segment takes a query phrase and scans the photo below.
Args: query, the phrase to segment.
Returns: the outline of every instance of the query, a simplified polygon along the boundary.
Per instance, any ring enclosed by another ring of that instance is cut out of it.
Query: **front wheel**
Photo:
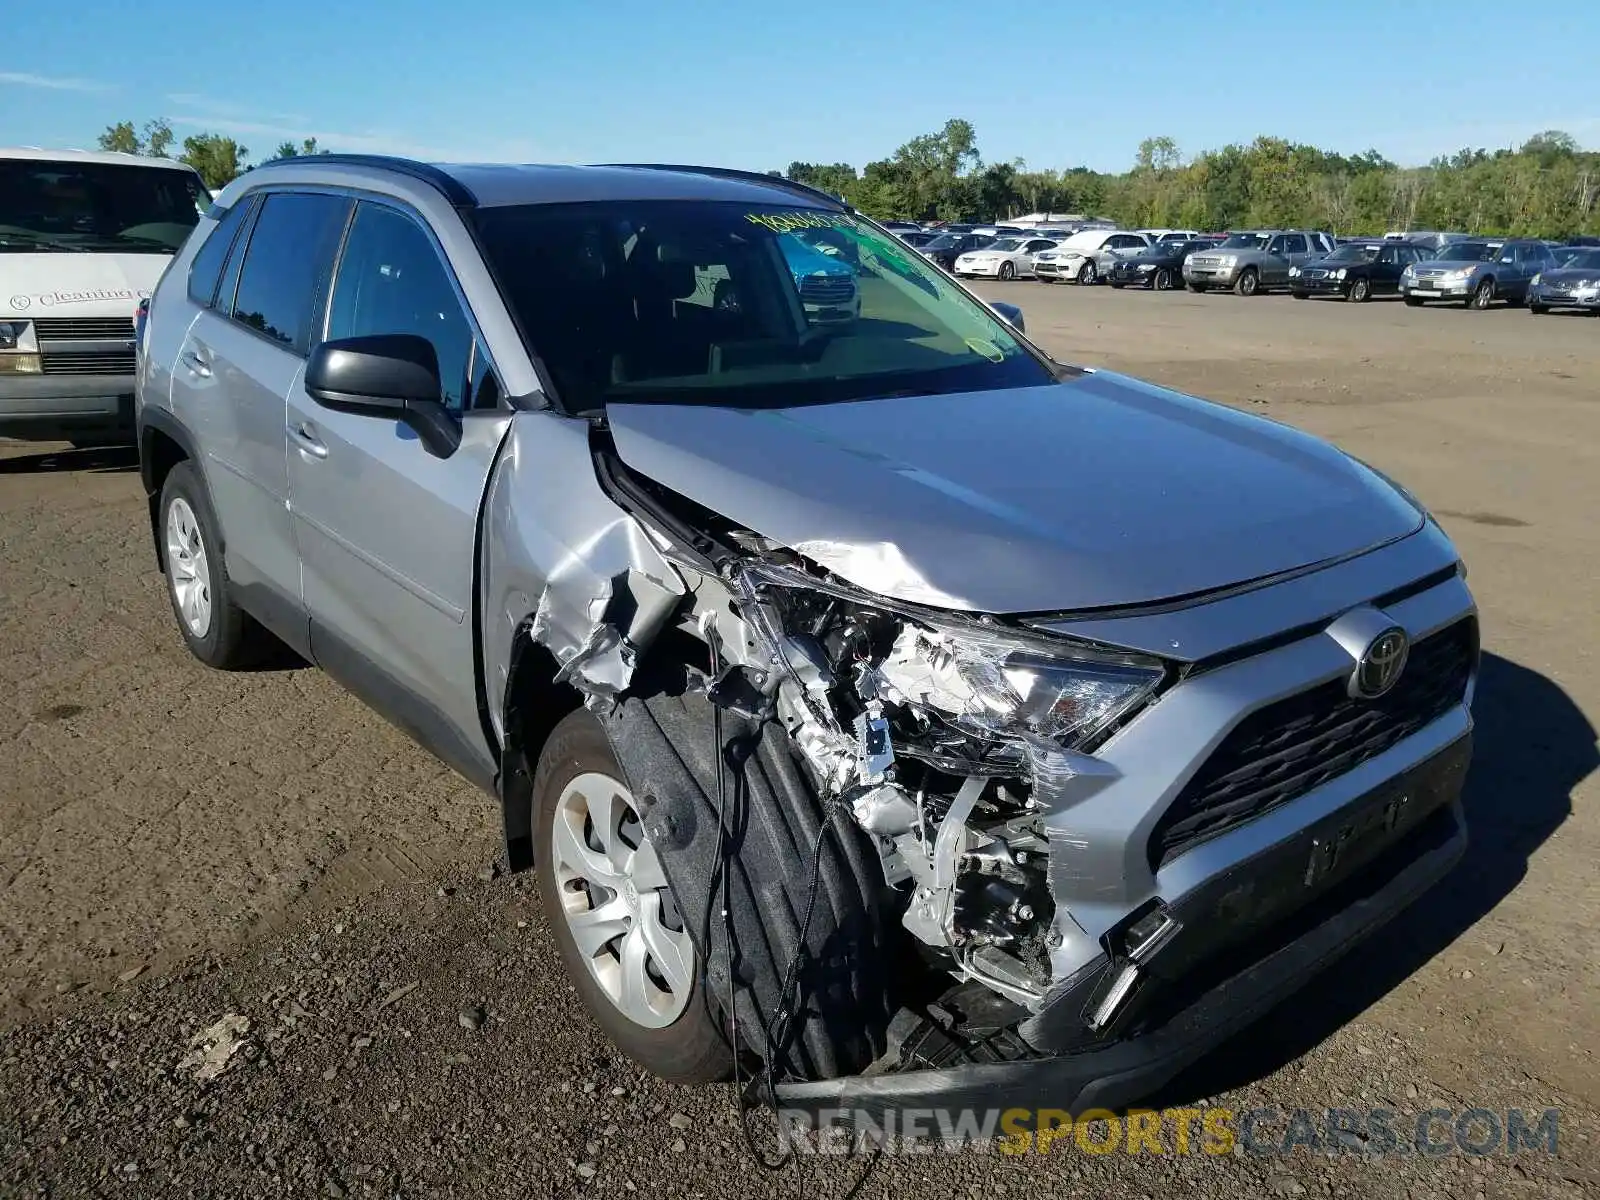
[[[1016,274],[1016,267],[1011,261],[1005,261],[1000,266],[998,274],[998,278],[1002,281],[1010,281],[1014,279]]]
[[[623,1052],[660,1077],[682,1084],[725,1079],[734,1063],[729,1045],[711,1014],[700,958],[643,824],[644,811],[628,785],[603,727],[589,711],[580,708],[557,724],[541,752],[533,788],[539,894],[570,978],[594,1021]]]
[[[1492,280],[1484,280],[1476,288],[1466,302],[1466,307],[1473,311],[1483,311],[1489,308],[1494,297],[1494,285]]]
[[[1234,287],[1236,294],[1242,297],[1252,297],[1258,293],[1260,284],[1258,274],[1252,267],[1244,271],[1235,282]]]
[[[1159,268],[1155,273],[1152,283],[1153,289],[1159,291],[1173,289],[1173,272],[1168,268]]]
[[[1364,303],[1371,299],[1371,284],[1366,278],[1357,278],[1351,282],[1346,292],[1346,300],[1353,303]]]
[[[1421,299],[1408,295],[1404,296],[1404,302],[1407,306],[1414,307],[1421,307],[1425,303]]]
[[[1302,291],[1292,291],[1291,294],[1294,299],[1299,300],[1304,300],[1309,298],[1309,293]]]
[[[1531,315],[1543,315],[1548,313],[1549,309],[1546,305],[1535,303],[1530,300],[1528,304],[1528,308]]]
[[[1077,279],[1078,284],[1082,286],[1092,286],[1098,281],[1098,272],[1097,265],[1092,259],[1084,263],[1078,274]]]
[[[1205,293],[1208,289],[1209,285],[1204,283],[1188,282],[1187,284],[1188,290],[1194,293]]]
[[[1125,287],[1125,283],[1112,279],[1108,279],[1108,283],[1111,288],[1118,290],[1120,290]]]

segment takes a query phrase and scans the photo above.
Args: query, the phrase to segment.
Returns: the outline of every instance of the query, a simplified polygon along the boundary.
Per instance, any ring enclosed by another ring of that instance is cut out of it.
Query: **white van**
[[[134,324],[137,305],[150,295],[168,263],[212,200],[198,175],[184,163],[117,153],[0,148],[0,437],[96,442],[131,436],[135,364]]]

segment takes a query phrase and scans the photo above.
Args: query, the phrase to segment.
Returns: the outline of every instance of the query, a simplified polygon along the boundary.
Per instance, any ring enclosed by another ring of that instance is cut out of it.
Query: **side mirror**
[[[313,350],[305,371],[304,388],[319,405],[339,411],[396,419],[413,428],[430,453],[445,459],[457,450],[461,436],[460,425],[441,401],[442,387],[436,351],[428,339],[408,334],[363,336],[325,341]]]
[[[990,306],[1007,322],[1020,332],[1025,332],[1025,322],[1022,308],[1010,303],[1001,301],[993,301]]]

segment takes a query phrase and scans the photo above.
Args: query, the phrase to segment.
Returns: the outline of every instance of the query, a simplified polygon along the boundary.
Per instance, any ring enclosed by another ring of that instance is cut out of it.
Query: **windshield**
[[[1218,249],[1259,249],[1265,247],[1270,239],[1270,235],[1250,233],[1230,234],[1220,245]]]
[[[1600,250],[1594,249],[1577,250],[1568,257],[1558,251],[1557,257],[1562,260],[1563,269],[1600,270]]]
[[[1479,242],[1456,242],[1439,251],[1434,257],[1437,261],[1458,262],[1492,261],[1499,250],[1499,244]]]
[[[486,207],[471,214],[489,264],[532,353],[542,364],[565,412],[595,414],[611,403],[646,402],[768,408],[909,394],[938,394],[1048,384],[1056,375],[993,314],[902,243],[841,212],[693,200]],[[843,248],[828,271],[812,271],[795,263],[785,249],[800,229],[825,229]]]
[[[172,253],[180,246],[210,201],[196,176],[185,170],[112,164],[0,159],[0,252],[69,252]]]
[[[1338,248],[1332,253],[1325,257],[1325,261],[1342,263],[1351,262],[1372,262],[1378,257],[1381,247],[1376,245],[1346,244]]]
[[[1005,237],[995,241],[988,245],[986,249],[999,252],[1008,252],[1018,249],[1022,244],[1021,239]]]

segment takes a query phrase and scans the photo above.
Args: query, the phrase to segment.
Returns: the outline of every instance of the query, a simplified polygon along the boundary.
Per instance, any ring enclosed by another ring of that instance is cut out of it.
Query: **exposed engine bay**
[[[549,621],[537,621],[531,633],[555,650],[562,674],[600,712],[614,704],[650,647],[637,642],[638,613],[672,614],[649,625],[657,636],[668,623],[712,649],[694,684],[717,707],[753,722],[777,722],[803,760],[811,785],[825,802],[844,806],[877,851],[885,884],[898,896],[900,921],[935,963],[960,980],[974,980],[1022,1008],[1037,1010],[1052,984],[1051,954],[1072,927],[1070,914],[1058,913],[1050,884],[1050,841],[1042,818],[1059,805],[1071,780],[1098,765],[1083,750],[1152,698],[1165,677],[1159,662],[1033,635],[989,617],[918,608],[877,597],[830,574],[815,561],[736,527],[596,455],[602,479],[639,519],[678,578],[653,581],[624,617],[616,607],[629,591],[628,576],[588,607],[591,625],[554,640]]]

